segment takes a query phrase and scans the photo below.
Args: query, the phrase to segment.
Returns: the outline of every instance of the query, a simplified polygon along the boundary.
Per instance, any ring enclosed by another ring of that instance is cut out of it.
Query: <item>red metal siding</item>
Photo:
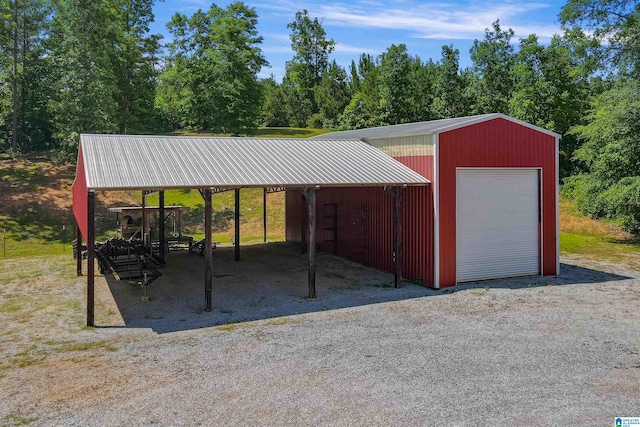
[[[82,147],[79,148],[76,176],[72,186],[72,210],[76,221],[85,240],[87,242],[88,230],[88,192],[86,182],[85,169],[82,152]]]
[[[287,242],[301,242],[302,195],[301,192],[297,190],[287,190],[285,200],[285,237]]]
[[[321,188],[317,194],[318,245],[329,251],[333,251],[333,242],[321,242],[329,236],[323,224],[323,205],[328,204],[337,204],[337,255],[376,268],[393,272],[393,196],[379,188]],[[424,187],[409,187],[404,190],[403,199],[403,278],[412,281],[420,279],[426,285],[433,286],[433,198],[432,185]],[[300,242],[301,222],[302,199],[299,191],[288,191],[286,197],[286,241]],[[402,157],[397,159],[429,179],[433,179],[433,156],[421,156],[419,157]]]
[[[456,167],[505,167],[542,168],[542,191],[543,219],[542,242],[543,246],[542,269],[544,275],[556,275],[556,170],[556,142],[554,137],[524,126],[502,119],[496,119],[443,133],[439,137],[439,167],[440,257],[439,262],[441,287],[455,285],[456,275],[455,269],[456,263]]]

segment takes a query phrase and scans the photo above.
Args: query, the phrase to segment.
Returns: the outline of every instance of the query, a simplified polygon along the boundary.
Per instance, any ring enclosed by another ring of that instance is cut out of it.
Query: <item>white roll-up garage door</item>
[[[539,171],[535,169],[458,169],[456,188],[456,282],[540,274],[539,214],[540,210],[539,183]]]

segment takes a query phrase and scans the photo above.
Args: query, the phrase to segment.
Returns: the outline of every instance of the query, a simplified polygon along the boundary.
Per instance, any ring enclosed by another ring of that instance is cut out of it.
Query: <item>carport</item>
[[[236,220],[239,215],[239,197],[241,188],[262,188],[269,192],[295,189],[301,192],[306,202],[306,241],[307,245],[309,298],[315,298],[316,190],[325,188],[384,187],[394,199],[394,233],[393,246],[396,288],[400,285],[402,274],[402,189],[411,186],[424,186],[430,184],[429,180],[381,151],[360,140],[340,140],[274,139],[160,136],[104,135],[82,134],[80,138],[76,176],[73,185],[73,211],[77,224],[78,241],[84,236],[88,250],[87,275],[87,325],[94,326],[95,211],[97,191],[141,190],[143,195],[159,191],[159,210],[162,218],[164,209],[164,191],[176,189],[198,189],[204,201],[205,248],[211,248],[212,195],[217,192],[234,190],[236,198]],[[204,250],[204,268],[205,311],[212,311],[212,255],[210,250]],[[164,258],[164,225],[160,221],[160,255]],[[239,260],[239,221],[236,221],[236,261]],[[77,274],[82,275],[82,257],[77,256]]]

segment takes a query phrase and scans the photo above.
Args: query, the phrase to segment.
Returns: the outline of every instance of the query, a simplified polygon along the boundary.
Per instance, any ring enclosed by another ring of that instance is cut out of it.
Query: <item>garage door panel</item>
[[[539,274],[539,196],[538,169],[488,170],[459,169],[457,173],[456,198],[457,207],[456,230],[456,270],[458,282],[504,277]]]

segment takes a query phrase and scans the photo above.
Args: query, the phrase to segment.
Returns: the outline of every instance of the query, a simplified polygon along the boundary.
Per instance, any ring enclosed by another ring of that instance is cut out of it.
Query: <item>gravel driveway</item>
[[[277,244],[273,250],[247,249],[240,263],[223,262],[232,252],[216,254],[213,313],[203,313],[200,259],[191,269],[194,278],[169,271],[149,289],[152,301],[140,302],[138,287],[99,278],[96,329],[82,328],[84,282],[62,273],[36,285],[48,301],[76,301],[68,309],[0,312],[1,341],[0,356],[6,361],[0,370],[0,424],[5,425],[64,426],[183,425],[406,425],[501,426],[612,425],[616,416],[640,416],[640,274],[609,264],[598,264],[577,258],[563,258],[560,276],[491,281],[437,291],[406,283],[399,291],[390,287],[392,276],[323,254],[319,260],[318,300],[307,301],[305,258]],[[17,280],[1,284],[0,308],[18,296]],[[188,255],[172,255],[175,266],[192,262]]]

